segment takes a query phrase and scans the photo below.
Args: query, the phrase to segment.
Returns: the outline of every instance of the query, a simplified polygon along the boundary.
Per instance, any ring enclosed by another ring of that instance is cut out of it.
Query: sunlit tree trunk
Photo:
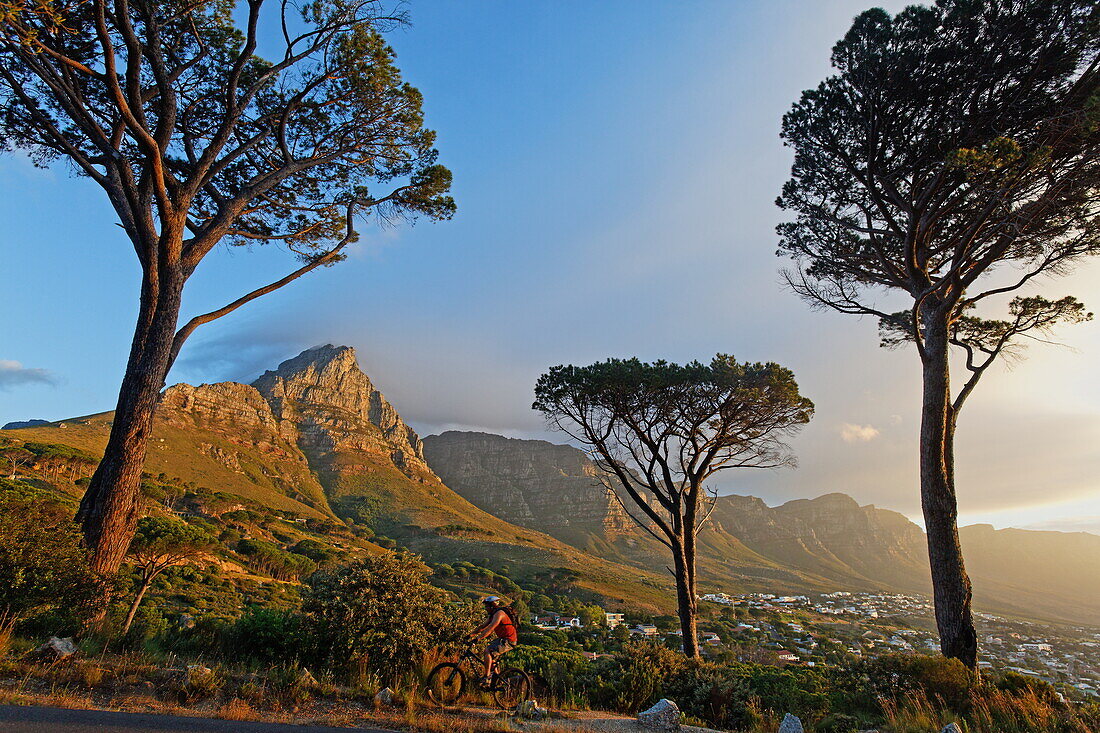
[[[82,524],[86,544],[92,552],[92,569],[102,575],[112,575],[117,572],[133,536],[140,513],[140,482],[160,393],[166,379],[180,307],[183,279],[177,270],[169,269],[158,282],[147,276],[143,282],[138,320],[103,460],[99,463],[81,503],[77,518]]]
[[[697,625],[697,602],[694,585],[694,558],[688,556],[686,541],[681,540],[680,544],[674,547],[674,566],[678,616],[683,637],[683,653],[689,657],[698,657],[699,651]]]
[[[977,668],[977,639],[971,612],[972,590],[965,568],[957,524],[958,513],[954,482],[953,449],[954,420],[950,390],[948,329],[943,315],[929,308],[922,319],[924,327],[923,362],[923,397],[920,439],[920,472],[922,507],[926,529],[937,625],[942,654],[958,659],[971,669]]]

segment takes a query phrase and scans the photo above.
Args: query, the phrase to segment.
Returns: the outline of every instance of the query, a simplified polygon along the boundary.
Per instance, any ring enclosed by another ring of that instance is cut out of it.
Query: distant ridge
[[[862,506],[845,493],[830,493],[811,499],[796,499],[772,508],[757,497],[734,495],[719,496],[713,515],[700,536],[700,579],[727,587],[787,589],[853,589],[929,593],[930,584],[924,531],[902,514],[870,505]],[[448,485],[480,507],[524,526],[538,527],[560,539],[606,558],[652,568],[662,551],[633,525],[620,525],[622,511],[617,502],[594,499],[603,489],[595,467],[583,452],[571,446],[484,434],[451,431],[423,439],[428,464]],[[1100,624],[1100,536],[1084,533],[1067,533],[1012,529],[996,530],[986,524],[961,528],[960,532],[979,607],[1016,615],[1077,623]]]
[[[6,430],[26,428],[32,427],[49,425],[50,421],[39,419],[31,419],[26,421],[17,421],[9,422],[2,426],[0,430]]]

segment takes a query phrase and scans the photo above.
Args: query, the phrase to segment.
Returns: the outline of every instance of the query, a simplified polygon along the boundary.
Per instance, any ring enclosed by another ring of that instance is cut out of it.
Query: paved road
[[[0,732],[7,733],[138,733],[153,732],[176,733],[347,733],[351,730],[373,733],[393,733],[382,729],[370,728],[340,728],[324,726],[306,726],[159,715],[51,708],[47,707],[0,705]]]

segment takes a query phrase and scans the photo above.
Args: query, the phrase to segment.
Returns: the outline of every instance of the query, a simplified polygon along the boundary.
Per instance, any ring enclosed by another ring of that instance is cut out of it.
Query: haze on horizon
[[[836,491],[919,518],[916,441],[919,415],[919,373],[912,354],[879,349],[876,323],[812,311],[780,285],[774,228],[782,215],[773,204],[791,161],[778,136],[780,118],[800,92],[827,76],[829,49],[868,0],[668,4],[607,2],[597,7],[497,0],[465,4],[428,0],[409,3],[412,25],[389,35],[406,78],[424,93],[428,124],[439,132],[440,160],[454,171],[458,213],[452,222],[367,231],[347,263],[316,273],[195,333],[168,381],[247,381],[308,346],[329,342],[355,346],[364,370],[421,435],[448,429],[475,429],[562,442],[530,408],[534,379],[550,365],[623,356],[684,361],[723,353],[790,366],[817,407],[816,418],[793,443],[801,465],[792,471],[726,473],[721,490],[762,496],[769,504]],[[137,299],[137,266],[97,188],[59,168],[42,171],[17,155],[0,158],[4,317],[0,327],[0,421],[62,418],[112,409],[129,345]],[[1100,320],[1059,331],[1066,348],[1036,344],[1011,369],[998,365],[976,392],[959,428],[960,522],[1100,532],[1100,387],[1094,376],[1100,357]],[[219,251],[216,266],[199,270],[184,305],[190,315],[239,295],[241,281],[259,284],[285,273],[290,261],[283,251]],[[1100,261],[1068,278],[1038,283],[1039,293],[1076,296],[1100,310]],[[903,3],[879,3],[896,12]]]

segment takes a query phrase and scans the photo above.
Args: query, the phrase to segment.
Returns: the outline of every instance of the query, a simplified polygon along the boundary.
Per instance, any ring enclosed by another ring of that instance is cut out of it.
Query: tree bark
[[[683,653],[690,658],[699,656],[699,650],[697,626],[697,601],[694,580],[694,564],[693,543],[681,539],[678,543],[674,543],[674,565],[677,596],[678,612],[683,639]]]
[[[184,278],[176,272],[162,272],[160,279],[152,279],[147,275],[143,283],[138,320],[115,411],[109,439],[104,454],[82,499],[77,518],[82,524],[85,544],[92,552],[91,568],[103,577],[115,574],[124,558],[135,530],[140,510],[140,482],[156,409],[165,380],[179,313]]]
[[[920,473],[922,508],[925,522],[936,618],[941,651],[945,656],[958,659],[972,670],[977,669],[977,640],[971,611],[972,589],[965,567],[957,526],[957,502],[954,483],[954,418],[951,404],[948,330],[945,316],[930,308],[922,317],[924,331],[922,419],[920,437]]]

